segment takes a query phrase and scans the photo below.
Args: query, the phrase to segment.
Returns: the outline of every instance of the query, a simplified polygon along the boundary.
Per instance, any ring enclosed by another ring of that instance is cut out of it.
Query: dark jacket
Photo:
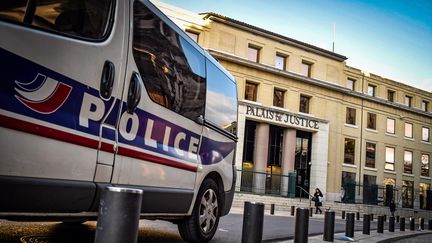
[[[313,198],[315,202],[315,206],[322,206],[322,202],[319,202],[319,197],[323,197],[323,194],[320,192],[316,192],[315,191],[314,196]]]
[[[396,206],[394,202],[391,202],[389,205],[390,211],[392,212],[396,211]]]

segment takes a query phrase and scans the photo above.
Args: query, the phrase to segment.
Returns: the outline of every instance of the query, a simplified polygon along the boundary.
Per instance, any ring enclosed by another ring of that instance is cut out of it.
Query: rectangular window
[[[369,113],[368,111],[367,116],[367,128],[370,129],[376,130],[376,114],[372,113]]]
[[[240,190],[243,191],[251,192],[253,187],[253,178],[254,160],[255,140],[256,122],[248,120],[246,120],[245,127],[243,151],[243,159],[242,168],[241,181]]]
[[[387,100],[391,102],[394,102],[394,97],[395,91],[389,90],[387,90]]]
[[[252,162],[254,161],[253,154],[255,147],[255,138],[256,122],[248,120],[246,120],[245,126],[244,141],[243,160],[243,161]]]
[[[403,180],[402,187],[402,207],[405,208],[413,208],[414,190],[414,185],[413,181],[409,181]]]
[[[367,88],[367,94],[370,96],[375,96],[375,92],[376,86],[369,84]]]
[[[364,175],[363,178],[363,203],[366,204],[374,204],[378,203],[376,201],[377,195],[373,192],[376,192],[376,176],[368,175]]]
[[[257,100],[257,91],[258,85],[255,83],[250,82],[246,81],[245,90],[245,98],[246,100],[255,101]]]
[[[133,1],[133,56],[145,87],[145,90],[152,101],[183,116],[195,121],[200,116],[205,114],[207,78],[215,81],[220,79],[208,76],[206,68],[206,58],[203,54],[201,49],[197,49],[176,32],[175,25],[170,23],[166,23],[157,15],[150,10],[141,1]],[[230,80],[230,87],[226,87],[235,98],[235,92],[236,84]],[[163,30],[155,27],[148,22],[161,23]],[[67,17],[75,16],[75,11],[68,13]],[[231,112],[236,113],[236,105],[233,106]],[[227,77],[220,69],[219,73]],[[231,105],[236,103],[229,102]],[[67,21],[66,17],[63,21]],[[92,26],[93,22],[88,27]]]
[[[404,173],[407,173],[412,174],[412,169],[413,155],[412,151],[404,151]]]
[[[341,186],[344,190],[344,195],[342,199],[342,202],[347,203],[355,203],[356,187],[356,173],[347,172],[342,170]]]
[[[278,89],[274,89],[273,106],[280,107],[284,108],[284,101],[285,91]]]
[[[429,102],[425,101],[422,101],[421,106],[421,110],[426,111],[424,112],[428,112],[428,106]]]
[[[276,54],[275,61],[275,67],[278,69],[282,70],[286,70],[286,56],[285,56],[281,54]]]
[[[225,74],[225,73],[209,60],[207,58],[206,63],[207,85],[205,108],[205,119],[209,121],[214,125],[221,129],[236,135],[237,129],[237,87],[236,83]]]
[[[311,77],[311,75],[312,63],[306,61],[302,61],[301,68],[301,74],[307,77]]]
[[[269,142],[268,161],[267,166],[281,166],[282,154],[283,131],[284,129],[280,127],[272,125],[270,125],[269,132]]]
[[[413,138],[413,124],[411,123],[405,123],[405,131],[404,136],[408,138]]]
[[[354,164],[355,156],[355,140],[350,138],[345,138],[344,155],[344,163],[347,164]]]
[[[346,124],[355,125],[356,123],[356,109],[348,107],[346,109]]]
[[[427,192],[430,190],[430,184],[428,183],[419,183],[419,193],[420,209],[425,209],[427,210],[428,203],[427,203],[429,199],[428,198]]]
[[[354,91],[355,89],[355,80],[348,78],[347,80],[346,87],[351,90]]]
[[[431,141],[430,140],[430,129],[426,127],[422,127],[422,141],[427,142]]]
[[[385,170],[387,170],[394,171],[395,155],[395,148],[391,147],[386,147],[385,162],[386,162],[385,166]]]
[[[395,119],[389,118],[387,118],[387,123],[386,132],[391,134],[395,134]]]
[[[429,166],[430,156],[427,154],[422,154],[421,157],[421,175],[424,176],[428,177],[430,176],[429,171]]]
[[[248,47],[248,60],[252,61],[253,62],[259,62],[260,50],[260,48],[256,46],[250,45]]]
[[[404,101],[406,106],[411,107],[412,105],[412,97],[410,96],[405,96],[405,100]]]
[[[184,31],[187,33],[189,37],[191,37],[194,41],[198,43],[199,37],[199,33],[192,31],[188,30]]]
[[[375,167],[375,156],[376,144],[368,142],[366,142],[366,167],[376,168]]]
[[[0,8],[0,19],[4,19],[10,21],[25,24],[25,26],[31,26],[35,28],[49,31],[64,35],[100,41],[106,37],[111,29],[109,23],[112,16],[111,12],[115,9],[111,0],[101,1],[93,1],[89,3],[85,1],[49,0],[29,1],[21,0],[19,1],[2,1]]]
[[[299,111],[303,113],[309,113],[309,107],[310,97],[302,95],[300,97],[300,102]]]

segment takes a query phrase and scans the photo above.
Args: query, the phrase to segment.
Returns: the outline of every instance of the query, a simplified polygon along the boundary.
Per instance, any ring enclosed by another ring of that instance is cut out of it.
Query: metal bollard
[[[400,231],[405,231],[405,218],[404,217],[400,217]]]
[[[309,209],[303,208],[297,208],[296,211],[295,232],[294,239],[294,243],[307,243],[308,241],[308,236],[309,216]]]
[[[396,222],[400,223],[399,222],[400,218],[399,214],[397,217],[396,215]]]
[[[107,187],[102,193],[99,205],[95,237],[95,242],[98,243],[133,242],[137,242],[139,223],[141,208],[143,191],[138,189],[115,187]]]
[[[391,216],[389,218],[389,232],[394,232],[395,230],[395,217]]]
[[[313,208],[310,208],[309,212],[309,216],[312,217],[313,215]]]
[[[420,226],[419,226],[421,230],[424,230],[424,218],[421,218],[419,219],[420,223],[419,221]]]
[[[411,231],[414,231],[415,229],[415,218],[411,217],[409,219],[409,226]]]
[[[432,220],[430,220],[432,219],[428,220],[428,230],[432,230]]]
[[[370,217],[371,221],[375,220],[374,219],[374,214],[372,213],[371,212]]]
[[[273,215],[274,215],[275,208],[275,204],[271,204],[270,210],[270,214]]]
[[[363,219],[363,234],[371,235],[370,234],[370,215],[368,214],[364,214]]]
[[[244,204],[243,229],[242,227],[242,243],[257,242],[262,242],[263,229],[264,213],[264,203],[249,202],[247,200]]]
[[[356,212],[356,220],[360,220],[360,212]]]
[[[334,236],[335,218],[335,212],[333,211],[325,211],[324,218],[324,231],[323,240],[326,241],[333,242],[334,240]]]
[[[377,233],[383,233],[384,223],[384,217],[380,215],[381,216],[376,217],[378,218],[377,230]]]
[[[295,206],[291,206],[291,216],[294,216],[295,212]]]
[[[346,216],[346,224],[345,235],[348,237],[354,237],[354,213],[347,213]]]
[[[341,218],[344,219],[345,219],[345,211],[342,211],[342,215]]]

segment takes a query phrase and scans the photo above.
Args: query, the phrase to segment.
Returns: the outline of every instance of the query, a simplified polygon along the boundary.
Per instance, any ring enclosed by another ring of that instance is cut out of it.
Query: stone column
[[[287,196],[288,190],[288,173],[292,171],[294,171],[295,161],[296,136],[296,130],[294,129],[286,129],[284,130],[283,139],[283,145],[282,160],[281,171],[282,175],[281,182],[281,195],[286,196]]]
[[[311,158],[310,181],[310,193],[314,193],[315,188],[320,188],[320,189],[326,198],[327,174],[328,153],[329,127],[329,123],[320,123],[320,127],[318,132],[314,133],[312,136],[312,143],[311,150],[312,148]]]
[[[239,170],[243,170],[243,157],[245,132],[246,119],[245,114],[245,106],[241,105],[240,107],[239,105],[239,111],[237,129],[238,143],[237,141],[236,149],[235,164],[237,169]],[[237,171],[236,190],[240,191],[242,179],[242,173],[241,171]]]
[[[255,139],[254,162],[254,172],[258,173],[254,173],[253,184],[253,192],[263,194],[265,193],[265,186],[266,178],[265,171],[266,173],[268,154],[269,132],[269,124],[265,123],[258,123],[256,127]]]

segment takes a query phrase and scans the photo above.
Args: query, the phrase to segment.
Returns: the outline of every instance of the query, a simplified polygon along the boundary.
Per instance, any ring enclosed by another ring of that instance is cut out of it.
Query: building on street
[[[252,193],[292,197],[306,196],[305,191],[312,194],[317,186],[324,193],[326,200],[356,203],[377,204],[394,199],[399,207],[425,209],[432,204],[430,159],[432,155],[431,133],[432,125],[432,93],[409,86],[403,83],[347,66],[346,61],[348,57],[212,12],[197,14],[162,3],[156,3],[164,12],[196,41],[213,55],[238,81],[239,118],[237,129],[238,141],[236,159],[238,171],[237,190]]]

